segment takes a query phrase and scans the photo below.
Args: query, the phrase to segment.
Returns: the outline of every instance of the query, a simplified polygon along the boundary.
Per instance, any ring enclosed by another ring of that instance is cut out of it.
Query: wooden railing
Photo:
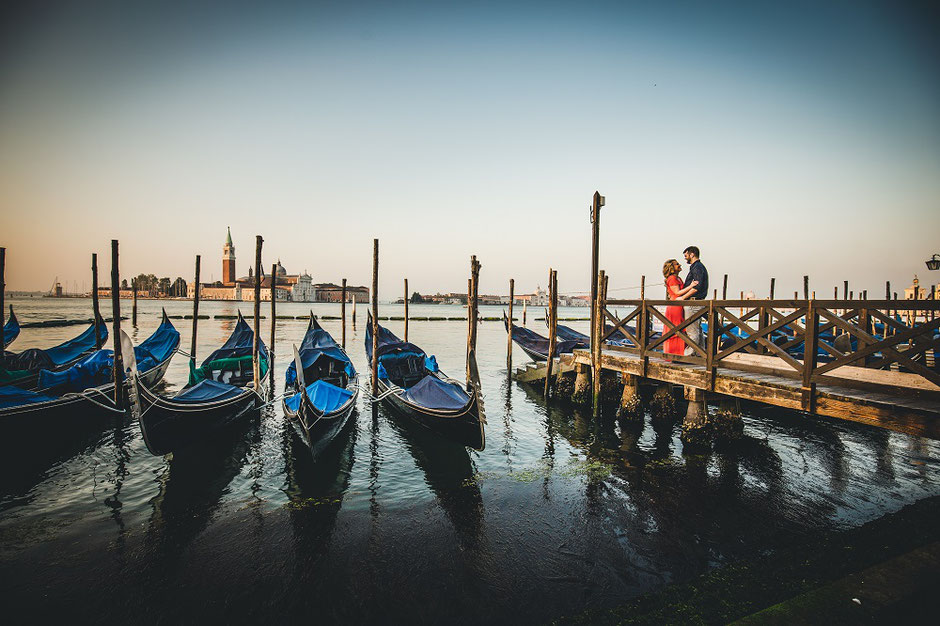
[[[928,382],[925,389],[940,391],[940,372],[933,357],[940,346],[940,301],[930,300],[717,300],[685,301],[685,321],[674,325],[665,315],[665,307],[676,305],[672,300],[606,300],[601,307],[607,326],[603,334],[605,349],[632,353],[643,359],[658,357],[705,367],[707,389],[713,389],[717,368],[751,371],[772,362],[778,374],[802,380],[804,410],[813,411],[816,384],[851,377],[874,386],[904,386],[909,384],[913,373]],[[673,337],[681,337],[689,355],[668,355],[663,352],[664,342]],[[701,345],[693,341],[688,334],[689,327],[702,323],[708,325]],[[891,370],[904,376],[858,376],[858,367],[868,370]],[[611,307],[628,310],[621,319],[611,313]],[[662,323],[663,331],[658,335],[652,332],[654,320]],[[747,354],[778,358],[774,359],[732,356]],[[627,339],[611,346],[619,333]]]

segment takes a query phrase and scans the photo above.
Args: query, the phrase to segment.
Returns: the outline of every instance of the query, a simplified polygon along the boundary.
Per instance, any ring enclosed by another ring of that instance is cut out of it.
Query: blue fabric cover
[[[20,327],[16,316],[13,314],[11,305],[11,315],[9,319],[5,324],[3,328],[3,346],[4,348],[11,343],[17,337],[20,332]]]
[[[54,372],[44,369],[39,372],[39,389],[55,389],[56,393],[80,392],[90,388],[109,383],[113,380],[113,350],[98,350],[69,368],[59,372]],[[178,346],[180,337],[179,333],[168,319],[164,318],[160,326],[151,336],[134,349],[138,372],[144,373],[157,366],[172,354]]]
[[[223,346],[211,354],[202,363],[203,366],[212,361],[218,359],[251,356],[253,353],[253,346],[254,334],[252,329],[240,315],[236,326],[229,338]],[[259,351],[262,361],[268,361],[267,350],[264,342],[259,340]]]
[[[317,410],[327,414],[337,410],[345,404],[353,396],[353,392],[336,386],[322,380],[318,380],[306,387],[306,393],[312,404]],[[285,400],[285,405],[293,412],[298,412],[303,394],[297,393]]]
[[[306,333],[298,351],[303,369],[307,370],[321,358],[329,358],[344,364],[345,373],[350,377],[355,376],[355,371],[350,359],[328,332],[311,324]],[[297,377],[295,361],[291,361],[285,375],[286,384],[290,386],[295,384]]]
[[[51,361],[53,365],[61,365],[73,360],[82,354],[95,347],[95,326],[93,323],[89,328],[76,338],[44,351]],[[99,326],[99,331],[103,346],[108,337],[108,332],[107,327],[102,321]]]
[[[201,381],[194,386],[186,388],[173,398],[174,401],[189,403],[200,403],[224,400],[238,396],[246,390],[242,388],[207,379]]]
[[[429,372],[436,373],[439,371],[439,367],[437,363],[435,355],[432,355],[425,358],[425,367]]]
[[[388,376],[387,371],[381,361],[377,366],[377,374],[380,379],[388,380]]]
[[[403,397],[411,402],[428,408],[453,410],[462,408],[469,403],[470,398],[458,385],[447,383],[434,376],[428,375],[403,393]]]
[[[0,409],[44,402],[58,399],[57,397],[25,390],[11,386],[4,386],[0,388]]]

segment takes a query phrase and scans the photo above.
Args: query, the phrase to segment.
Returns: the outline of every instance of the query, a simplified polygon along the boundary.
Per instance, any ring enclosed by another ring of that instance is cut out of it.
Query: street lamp
[[[934,254],[931,259],[930,259],[925,262],[928,269],[931,270],[936,270],[940,269],[940,255]]]

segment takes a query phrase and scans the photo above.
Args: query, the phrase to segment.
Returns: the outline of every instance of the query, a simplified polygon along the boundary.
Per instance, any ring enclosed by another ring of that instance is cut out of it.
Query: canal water
[[[6,614],[41,618],[66,615],[76,621],[128,620],[154,622],[248,621],[478,623],[482,621],[540,623],[587,609],[609,607],[740,559],[766,555],[824,530],[857,526],[923,498],[940,494],[940,450],[936,442],[838,421],[753,406],[744,407],[744,442],[732,451],[685,455],[679,437],[680,420],[622,430],[613,418],[594,423],[589,414],[561,404],[545,405],[538,391],[508,379],[505,361],[506,334],[500,322],[486,321],[479,330],[478,350],[487,421],[485,451],[471,452],[378,409],[375,416],[363,397],[357,413],[332,447],[314,461],[275,405],[247,425],[182,454],[154,457],[147,452],[137,423],[117,418],[50,456],[41,439],[20,442],[32,459],[0,478],[0,594]],[[435,356],[442,369],[456,378],[464,376],[465,321],[412,321],[408,338]],[[20,322],[91,316],[89,299],[13,299]],[[138,343],[159,325],[161,305],[172,315],[191,314],[191,302],[141,301],[138,328],[125,324]],[[278,319],[275,370],[279,390],[292,343],[300,343],[307,321]],[[78,334],[83,326],[23,330],[11,349],[47,347]],[[277,313],[300,316],[312,309],[338,341],[340,330],[339,305],[284,303]],[[198,357],[203,358],[227,339],[234,320],[200,320]],[[347,326],[347,349],[357,368],[369,378],[363,343],[366,307],[362,305],[356,330]],[[164,393],[174,393],[187,381],[187,359],[177,354],[167,372]],[[199,313],[216,316],[252,311],[250,303],[202,302]],[[415,304],[411,316],[459,317],[462,308]],[[190,346],[191,320],[179,320],[183,350]],[[586,309],[562,309],[560,317],[586,317]],[[402,315],[401,306],[382,305],[380,315]],[[539,331],[545,325],[529,310],[529,327]],[[483,307],[481,316],[499,316],[499,308]],[[400,335],[403,321],[383,322]],[[269,319],[262,321],[262,339],[270,336]],[[514,365],[528,361],[516,347]],[[587,322],[569,323],[587,333]]]

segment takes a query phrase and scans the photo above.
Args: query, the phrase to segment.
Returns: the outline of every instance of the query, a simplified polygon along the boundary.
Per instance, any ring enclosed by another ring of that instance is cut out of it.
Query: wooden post
[[[262,272],[262,249],[263,237],[257,234],[256,239],[255,272],[254,299],[254,325],[253,348],[253,382],[255,391],[260,394],[261,377],[260,368],[260,304]]]
[[[543,397],[547,399],[549,394],[554,357],[556,346],[556,338],[557,290],[557,271],[550,269],[549,278],[549,319],[547,320],[549,328],[549,346],[545,381],[543,391]]]
[[[111,244],[112,250],[111,279],[114,357],[113,362],[114,400],[116,408],[123,409],[124,403],[124,370],[121,349],[121,333],[120,325],[121,321],[120,304],[119,255],[118,240],[112,240]]]
[[[803,279],[803,283],[804,299],[809,300],[809,276],[804,274]]]
[[[132,277],[132,293],[133,297],[132,316],[132,326],[136,328],[137,326],[137,295],[138,297],[137,279]]]
[[[709,307],[707,321],[709,331],[707,339],[706,371],[708,376],[707,385],[708,391],[714,391],[714,387],[717,368],[715,358],[717,351],[718,342],[717,337],[717,317],[715,309],[715,300],[709,302]]]
[[[640,288],[640,299],[643,300],[645,299],[645,275],[641,275]]]
[[[596,339],[594,332],[596,325],[597,310],[596,310],[598,286],[599,256],[600,218],[599,212],[604,203],[598,191],[595,191],[592,200],[591,216],[592,230],[592,259],[591,282],[591,318],[592,332],[591,341],[593,346]]]
[[[356,319],[357,315],[356,306],[356,295],[354,292],[352,295],[352,312],[351,316],[352,322],[352,328],[355,332],[356,328]]]
[[[103,341],[99,329],[99,319],[101,319],[99,301],[97,253],[92,253],[92,298],[95,333],[95,340],[96,350],[101,350]]]
[[[527,306],[528,298],[526,298],[523,302],[523,310],[522,323],[523,327],[525,327],[527,322]]]
[[[509,327],[507,335],[507,368],[511,375],[512,352],[512,337],[513,315],[514,287],[514,279],[510,279],[509,294]]]
[[[200,269],[201,259],[200,255],[196,255],[195,268],[194,296],[193,309],[192,339],[191,342],[190,359],[194,370],[197,350],[197,334],[198,316],[200,293]]]
[[[468,358],[467,361],[467,376],[469,380],[469,356],[473,323],[471,309],[471,303],[473,287],[472,268],[472,263],[471,266],[471,273],[468,282],[467,297],[466,299],[467,303],[466,307],[467,313],[467,344],[466,353]]]
[[[409,299],[408,291],[408,280],[406,277],[404,280],[404,341],[408,343],[409,312],[408,314]]]
[[[728,274],[724,274],[723,278],[722,299],[722,300],[726,300],[727,298],[728,276]]]
[[[342,282],[341,305],[341,317],[342,339],[341,345],[345,351],[346,345],[346,309],[347,287],[347,279],[343,277]]]
[[[378,282],[379,260],[379,240],[374,238],[373,265],[372,292],[372,359],[371,368],[372,366],[373,396],[379,396],[378,385],[378,376],[377,372],[378,362],[378,357],[377,353],[378,345]]]
[[[774,299],[775,287],[775,278],[771,277],[770,282],[769,299],[772,300]]]
[[[5,254],[6,250],[5,247],[0,247],[0,372],[5,369],[5,316]]]
[[[816,366],[818,345],[818,316],[814,300],[808,300],[807,305],[807,312],[805,320],[805,331],[804,354],[802,377],[802,410],[811,413],[815,412],[815,406],[816,384],[812,378]]]
[[[274,393],[274,370],[275,348],[276,310],[276,288],[277,264],[272,264],[271,281],[271,325],[270,342],[268,347],[269,357],[268,369],[269,379],[269,400],[273,399]]]
[[[891,300],[891,292],[890,281],[886,281],[885,301]],[[889,325],[886,321],[883,326],[883,339],[887,339],[889,332]],[[889,318],[891,317],[891,313],[890,308],[886,308],[884,312],[885,316]]]
[[[597,340],[592,343],[592,349],[594,370],[592,374],[593,390],[593,415],[595,419],[599,417],[600,411],[601,378],[602,372],[602,341],[604,325],[603,321],[604,317],[603,312],[606,305],[606,301],[603,286],[606,282],[606,277],[605,273],[602,269],[598,275],[598,286],[597,301],[596,305],[598,313],[595,323],[595,336]]]
[[[470,363],[469,356],[471,351],[475,353],[478,330],[478,320],[479,274],[481,265],[474,254],[471,258],[471,273],[470,288],[468,292],[468,316],[470,320],[470,328],[467,357],[467,382],[470,383],[471,378]]]
[[[849,299],[849,288],[848,290],[849,281],[845,280],[844,282],[843,289],[843,300],[845,300]]]

